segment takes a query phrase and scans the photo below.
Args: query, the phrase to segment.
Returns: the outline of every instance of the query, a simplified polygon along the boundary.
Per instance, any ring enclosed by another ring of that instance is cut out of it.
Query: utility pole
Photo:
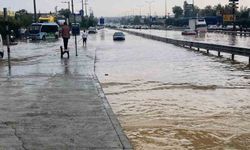
[[[167,0],[165,0],[165,18],[167,18]]]
[[[82,10],[81,17],[81,21],[83,24],[84,14],[84,4],[83,0],[81,0],[82,4]]]
[[[73,0],[71,0],[72,6],[72,13],[74,16],[74,23],[76,26],[76,16],[74,12],[74,5]],[[75,46],[76,56],[78,56],[77,49],[77,37],[75,33]]]
[[[88,6],[87,0],[85,0],[85,10],[86,16],[88,16],[87,9],[87,4]]]
[[[34,22],[37,22],[37,18],[36,5],[36,0],[33,0],[34,10]]]
[[[8,60],[8,64],[9,74],[10,77],[11,73],[11,69],[10,54],[10,46],[9,46],[10,44],[9,37],[10,39],[9,34],[9,30],[8,21],[7,8],[4,8],[4,16],[5,28],[7,35],[6,33],[7,46]]]

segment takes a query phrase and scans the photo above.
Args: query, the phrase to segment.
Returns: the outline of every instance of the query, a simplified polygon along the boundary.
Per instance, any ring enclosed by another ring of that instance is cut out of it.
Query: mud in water
[[[250,94],[250,89],[245,87],[238,88],[226,87],[207,86],[179,85],[166,85],[156,82],[131,82],[131,84],[125,83],[106,82],[102,84],[114,111],[117,115],[128,136],[137,150],[166,149],[250,149],[250,104],[249,100]]]
[[[133,36],[126,34],[126,42],[122,43],[103,43],[97,51],[97,61],[96,68],[97,74],[108,100],[117,116],[128,137],[136,150],[189,150],[193,149],[202,150],[246,150],[250,149],[250,72],[245,63],[232,63],[226,59],[222,58],[213,57],[194,52],[168,44],[153,41]],[[106,35],[113,35],[106,31]]]

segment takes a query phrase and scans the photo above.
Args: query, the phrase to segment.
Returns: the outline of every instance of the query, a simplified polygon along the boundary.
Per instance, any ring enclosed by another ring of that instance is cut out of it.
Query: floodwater
[[[250,149],[250,71],[240,63],[232,63],[226,59],[209,56],[172,45],[138,37],[127,34],[125,42],[113,42],[112,39],[113,30],[102,30],[97,37],[97,55],[96,72],[102,84],[105,93],[111,105],[127,135],[132,142],[135,150],[150,150],[155,149],[159,150],[190,149]],[[102,40],[104,36],[106,40]]]
[[[190,149],[250,149],[250,70],[246,68],[244,63],[232,63],[228,60],[223,58],[219,58],[192,51],[169,44],[150,40],[126,34],[126,41],[120,42],[113,42],[112,37],[114,30],[101,30],[98,34],[89,36],[88,45],[86,49],[82,49],[79,42],[79,58],[84,53],[89,53],[89,58],[96,52],[96,73],[101,83],[108,100],[112,107],[127,135],[136,150],[150,150],[155,149],[159,150]],[[21,77],[28,74],[34,77],[37,75],[46,75],[67,74],[67,72],[71,72],[75,75],[85,72],[78,65],[77,61],[69,61],[67,66],[59,57],[59,46],[63,42],[59,39],[58,41],[24,42],[20,42],[19,45],[11,47],[12,65],[12,75]],[[0,63],[0,77],[5,77],[8,73],[6,56]],[[73,41],[73,37],[70,41],[70,48],[74,50]],[[57,61],[58,66],[50,67],[51,63]],[[76,58],[73,51],[70,56]]]
[[[176,39],[191,41],[195,41],[209,43],[225,45],[242,47],[246,47],[246,48],[250,47],[250,37],[239,36],[222,34],[216,33],[208,33],[200,35],[188,36],[183,36],[181,33],[181,31],[167,30],[142,30],[130,29],[128,30],[139,32],[155,35],[163,37],[166,37]]]

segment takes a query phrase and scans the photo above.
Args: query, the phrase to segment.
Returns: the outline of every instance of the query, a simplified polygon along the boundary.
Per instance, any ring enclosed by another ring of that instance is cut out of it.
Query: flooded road
[[[28,78],[25,83],[26,87],[35,83],[45,87],[44,83],[47,83],[47,77],[59,75],[70,75],[75,76],[89,73],[85,70],[81,69],[85,64],[80,61],[86,59],[94,59],[93,56],[96,52],[96,73],[101,83],[108,100],[111,105],[127,135],[132,142],[136,150],[150,150],[155,149],[159,150],[190,149],[250,149],[250,70],[246,69],[244,64],[232,63],[226,59],[222,58],[212,57],[172,45],[142,38],[127,34],[125,42],[113,42],[112,37],[114,30],[101,30],[95,35],[89,35],[88,45],[85,49],[81,47],[79,42],[79,55],[76,59],[74,50],[71,51],[71,58],[69,62],[59,59],[59,47],[62,41],[37,42],[19,43],[19,45],[11,47],[12,65],[12,75],[20,77],[18,79],[21,83],[23,74],[26,78],[30,75],[32,79]],[[0,70],[0,78],[5,78],[7,73],[6,58],[1,61]],[[74,47],[73,37],[70,41],[70,49]],[[84,53],[90,54],[86,57],[82,58]],[[26,93],[32,92],[32,86]],[[31,80],[39,80],[36,83]],[[39,75],[41,79],[37,78]]]
[[[105,30],[100,33],[99,39],[100,43],[97,47],[97,55],[96,72],[101,82],[107,97],[114,111],[117,115],[128,136],[132,142],[136,150],[150,150],[155,149],[159,150],[186,149],[250,149],[250,70],[244,69],[239,69],[241,64],[231,64],[228,60],[208,56],[171,45],[134,36],[127,34],[125,42],[112,42],[112,35],[115,31]],[[101,40],[101,36],[105,37],[105,41]]]
[[[236,46],[241,47],[250,47],[250,37],[238,36],[230,35],[215,33],[208,33],[200,35],[183,36],[181,33],[181,31],[167,30],[153,30],[155,29],[149,30],[144,30],[130,29],[128,30],[154,35],[176,39],[191,41],[195,41],[209,43],[224,45]]]

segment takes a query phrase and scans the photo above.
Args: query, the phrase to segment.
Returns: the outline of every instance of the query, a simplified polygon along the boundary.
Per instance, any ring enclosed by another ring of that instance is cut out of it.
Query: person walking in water
[[[87,39],[88,35],[86,31],[84,30],[83,35],[82,33],[83,45],[84,46],[88,45],[87,44]]]
[[[67,50],[68,48],[68,41],[70,37],[70,28],[67,24],[66,22],[65,22],[62,28],[62,36],[64,45],[64,49]]]

